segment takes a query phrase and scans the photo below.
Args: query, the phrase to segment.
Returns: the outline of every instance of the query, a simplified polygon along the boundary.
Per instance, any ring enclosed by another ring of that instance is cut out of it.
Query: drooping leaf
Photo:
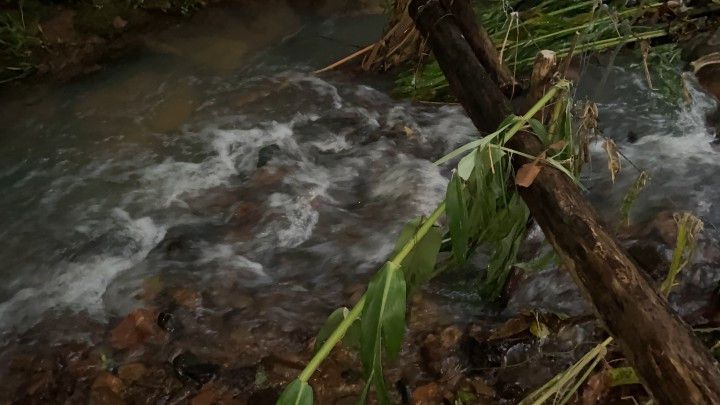
[[[401,263],[402,272],[405,279],[408,291],[412,291],[415,287],[426,282],[432,277],[440,247],[442,243],[442,234],[438,227],[432,227],[422,239],[416,243],[415,247],[407,257]],[[423,218],[415,218],[404,227],[396,243],[395,252],[398,252],[414,235],[423,222]]]
[[[406,288],[405,281],[399,267],[391,262],[387,262],[371,281],[366,292],[366,301],[361,318],[361,348],[360,353],[366,376],[366,384],[374,384],[379,403],[387,403],[387,397],[381,363],[383,346],[389,358],[396,357],[400,350],[405,330]]]
[[[493,300],[499,298],[517,254],[521,242],[525,234],[527,218],[529,214],[526,206],[517,194],[514,194],[507,205],[496,217],[490,226],[488,241],[496,247],[491,256],[481,288],[481,295],[487,299]]]
[[[545,144],[547,143],[548,139],[547,131],[545,127],[541,122],[534,118],[529,118],[528,122],[533,132],[539,137],[541,141]]]
[[[307,382],[301,381],[300,379],[296,379],[286,386],[286,387],[280,396],[277,402],[277,405],[312,405],[314,400],[313,390]]]
[[[626,226],[630,226],[630,212],[641,191],[644,189],[649,179],[649,175],[646,171],[642,171],[628,190],[623,199],[621,207],[621,213],[622,221]]]
[[[457,174],[464,180],[468,180],[475,166],[475,159],[478,151],[473,151],[461,159],[458,164],[457,169]]]
[[[327,319],[319,331],[315,339],[314,352],[317,352],[324,343],[337,328],[340,323],[349,315],[349,309],[345,307],[342,307],[335,310]],[[351,327],[347,330],[343,339],[343,343],[349,347],[354,347],[358,345],[359,338],[357,329],[359,328],[359,322],[355,321]]]
[[[619,154],[617,146],[613,140],[608,138],[603,143],[603,148],[606,152],[608,157],[608,169],[610,173],[612,182],[615,183],[615,178],[619,173],[621,169]]]
[[[446,212],[449,219],[449,225],[453,255],[457,263],[461,265],[465,260],[468,248],[468,240],[469,236],[467,207],[463,192],[463,187],[459,176],[455,173],[449,183],[446,194]]]

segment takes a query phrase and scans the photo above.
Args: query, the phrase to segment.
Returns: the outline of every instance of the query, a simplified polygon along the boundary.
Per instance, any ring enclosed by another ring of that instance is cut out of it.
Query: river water
[[[304,15],[288,8],[248,16],[245,9],[204,10],[187,23],[148,38],[146,48],[127,60],[71,83],[6,89],[0,115],[3,131],[0,151],[1,219],[0,279],[1,375],[14,381],[8,399],[32,395],[11,361],[20,353],[80,341],[120,362],[132,360],[161,363],[178,350],[188,350],[227,369],[254,364],[280,352],[302,356],[310,338],[333,308],[353,303],[370,276],[391,251],[396,236],[406,220],[430,212],[443,197],[448,173],[430,162],[476,136],[475,129],[459,107],[397,101],[388,96],[389,79],[340,72],[317,76],[310,72],[372,41],[383,30],[383,17],[359,14],[342,16]],[[590,67],[578,87],[577,99],[591,98],[599,104],[601,126],[635,165],[649,171],[652,180],[632,211],[635,222],[650,220],[663,211],[691,210],[705,221],[704,239],[696,262],[672,302],[686,316],[704,308],[718,281],[715,224],[720,223],[717,155],[704,115],[715,107],[714,101],[690,84],[692,102],[685,106],[650,93],[640,72],[612,67],[602,88],[597,86],[606,70]],[[483,259],[481,254],[470,267],[442,276],[420,294],[410,323],[418,328],[492,320],[497,323],[525,310],[554,311],[568,316],[590,313],[571,279],[553,267],[517,277],[506,307],[482,303],[475,293]],[[117,353],[108,348],[108,331],[127,313],[140,307],[171,313],[184,328],[182,335],[154,352]],[[592,145],[593,160],[582,177],[590,198],[608,223],[616,224],[622,196],[637,174],[629,163],[612,186],[600,145]],[[503,365],[534,363],[544,369],[536,343],[504,352]],[[515,378],[523,390],[552,374],[526,368],[522,376],[511,370],[503,379]],[[587,325],[564,337],[571,350],[592,339]],[[543,236],[535,229],[526,245],[526,255],[536,255]],[[664,261],[670,256],[668,245],[651,245]]]

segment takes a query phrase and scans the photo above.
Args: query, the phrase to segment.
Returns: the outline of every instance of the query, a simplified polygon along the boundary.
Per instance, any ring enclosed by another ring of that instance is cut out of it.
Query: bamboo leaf
[[[451,238],[453,254],[457,263],[460,264],[464,263],[468,248],[469,231],[468,228],[468,215],[460,177],[455,173],[449,183],[446,194],[446,210],[449,221],[449,226]]]
[[[286,387],[277,401],[277,405],[312,405],[314,400],[313,392],[312,389],[308,383],[299,379],[296,379]]]
[[[367,299],[361,318],[361,356],[366,376],[366,391],[370,384],[374,384],[377,392],[379,402],[388,403],[381,363],[383,343],[389,358],[396,357],[400,350],[405,329],[406,289],[406,284],[398,266],[390,261],[371,279],[366,295]]]
[[[327,319],[319,331],[316,337],[314,348],[314,353],[318,350],[345,317],[348,312],[349,312],[347,308],[343,307],[335,310]]]
[[[350,311],[346,306],[335,310],[327,319],[319,331],[315,339],[314,352],[317,352],[342,321],[347,317]],[[351,347],[358,346],[359,340],[357,329],[360,324],[356,321],[348,330],[343,338],[343,342],[346,346]]]
[[[644,189],[649,179],[649,174],[645,171],[641,171],[635,182],[631,185],[623,199],[621,207],[621,215],[622,221],[626,226],[630,226],[630,212],[641,191]]]
[[[405,258],[401,264],[408,291],[411,291],[419,285],[428,281],[431,277],[433,273],[442,241],[442,234],[438,227],[432,227],[420,241],[418,241],[415,247],[409,255]],[[416,218],[405,225],[396,244],[395,251],[397,252],[410,238],[414,237],[423,220],[422,218]]]
[[[527,219],[529,215],[527,207],[517,194],[514,194],[506,207],[495,216],[488,231],[488,242],[495,244],[495,249],[491,256],[481,288],[481,295],[487,299],[492,300],[497,299],[500,295],[515,259],[521,242],[525,234]]]
[[[548,141],[548,133],[544,125],[538,120],[534,118],[529,118],[528,123],[532,130],[541,140],[545,145]]]
[[[457,173],[461,178],[463,180],[468,180],[470,177],[473,169],[474,169],[477,152],[473,151],[461,159],[458,164],[457,169]]]

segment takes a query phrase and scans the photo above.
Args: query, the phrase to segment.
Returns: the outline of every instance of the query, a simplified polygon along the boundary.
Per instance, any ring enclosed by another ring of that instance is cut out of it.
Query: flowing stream
[[[281,348],[298,354],[332,309],[349,304],[391,251],[402,224],[416,216],[430,213],[443,197],[449,171],[430,162],[476,137],[476,131],[459,106],[411,103],[390,98],[390,79],[339,72],[316,76],[310,72],[374,40],[383,28],[383,17],[362,15],[334,16],[301,15],[288,7],[248,17],[242,10],[213,8],[202,12],[187,23],[150,37],[146,48],[128,60],[71,83],[6,90],[0,113],[3,146],[0,150],[0,241],[0,342],[5,359],[26,347],[80,340],[103,346],[108,328],[133,309],[144,307],[174,311],[189,336],[182,343],[216,362],[252,363]],[[715,102],[691,84],[692,103],[684,107],[648,91],[641,72],[612,67],[603,88],[597,88],[605,69],[590,67],[579,86],[577,99],[591,98],[598,103],[603,134],[616,140],[623,154],[652,177],[632,211],[634,221],[646,221],[667,210],[690,210],[705,221],[704,239],[694,267],[684,279],[674,303],[685,315],[702,308],[720,279],[717,264],[720,180],[715,177],[720,165],[705,118]],[[434,280],[423,293],[435,324],[506,318],[524,310],[545,310],[574,316],[590,312],[571,279],[554,267],[518,276],[505,308],[482,303],[475,293],[484,258],[481,253],[470,265]],[[592,145],[593,160],[582,177],[589,197],[608,223],[616,223],[623,195],[638,173],[627,161],[613,186],[600,143]],[[543,239],[538,229],[532,230],[526,254],[535,254]],[[506,362],[523,361],[529,354],[506,352]],[[0,376],[13,374],[3,361]],[[657,254],[667,259],[671,251],[665,247]],[[199,302],[182,306],[186,295]],[[587,337],[581,333],[571,339],[581,342]]]

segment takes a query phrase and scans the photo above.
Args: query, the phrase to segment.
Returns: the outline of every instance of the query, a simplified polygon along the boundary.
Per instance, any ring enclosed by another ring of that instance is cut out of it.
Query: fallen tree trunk
[[[662,404],[681,403],[720,404],[720,372],[714,359],[685,323],[671,309],[666,300],[659,295],[645,275],[640,271],[614,237],[604,229],[597,215],[573,182],[558,170],[545,166],[531,186],[520,189],[520,194],[549,241],[564,261],[567,268],[592,304],[606,328],[619,342],[626,356],[655,400]],[[474,53],[457,23],[468,17],[455,19],[439,0],[413,0],[410,5],[410,13],[421,33],[425,36],[453,91],[478,129],[485,132],[493,131],[512,110],[509,102],[493,79],[494,74],[489,73]],[[534,156],[540,155],[545,148],[537,137],[527,132],[519,132],[508,143],[509,147]],[[528,161],[518,157],[513,163],[517,168]],[[494,56],[490,54],[483,59],[492,60]]]

